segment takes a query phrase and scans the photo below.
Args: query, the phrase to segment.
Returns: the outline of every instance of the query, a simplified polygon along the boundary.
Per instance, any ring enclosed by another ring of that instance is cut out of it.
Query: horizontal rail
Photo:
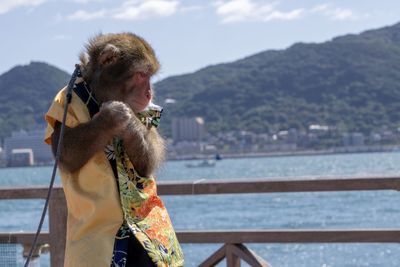
[[[47,197],[48,187],[38,186],[31,186],[29,187],[22,187],[4,188],[0,188],[0,199],[44,199]],[[56,185],[53,189],[52,194],[54,196],[59,194],[63,195],[63,191],[61,187]]]
[[[400,177],[361,177],[357,178],[351,177],[344,177],[342,178],[295,178],[290,180],[286,179],[245,179],[215,180],[199,180],[191,182],[160,182],[158,186],[158,192],[162,195],[181,195],[214,194],[249,193],[260,193],[311,192],[334,191],[380,190],[400,190]]]
[[[240,179],[218,180],[208,180],[204,179],[193,181],[158,181],[158,193],[161,195],[189,195],[212,194],[254,193],[271,193],[302,192],[320,192],[343,191],[374,190],[400,190],[400,177],[339,177],[331,178],[316,177],[312,178],[278,179],[265,178],[263,179]],[[45,198],[47,194],[47,187],[37,187],[0,188],[0,199],[26,199]],[[55,186],[53,195],[62,197],[64,195],[60,186]]]
[[[34,238],[35,234],[36,233],[30,232],[0,232],[0,244],[31,244]],[[39,235],[37,243],[42,244],[49,244],[50,240],[50,234],[46,232],[43,232]]]
[[[331,229],[327,230],[315,229],[297,229],[293,230],[283,229],[273,229],[265,230],[261,229],[245,230],[242,229],[238,230],[184,230],[176,231],[177,237],[181,243],[224,243],[228,244],[251,243],[400,243],[400,229]],[[35,233],[31,232],[23,233],[0,233],[0,243],[9,243],[28,244],[32,242]],[[46,244],[50,242],[49,233],[41,233],[37,243]]]
[[[177,236],[180,242],[185,243],[224,243],[228,244],[247,243],[400,243],[400,229],[350,229],[340,230],[332,229],[328,230],[314,229],[302,229],[290,230],[286,229],[256,230],[241,230],[199,230],[177,231]]]

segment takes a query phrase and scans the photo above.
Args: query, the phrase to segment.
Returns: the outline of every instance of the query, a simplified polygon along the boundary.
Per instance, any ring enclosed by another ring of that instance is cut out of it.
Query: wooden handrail
[[[1,243],[14,244],[28,244],[32,243],[32,241],[35,235],[35,233],[31,232],[0,232],[0,239]],[[50,239],[49,237],[49,233],[43,231],[39,237],[37,242],[41,244],[48,244]]]
[[[7,187],[0,187],[0,200],[21,199],[44,199],[47,197],[48,187],[40,186],[31,186],[29,187],[15,187],[11,188]],[[63,189],[59,186],[53,186],[52,196],[64,197]]]
[[[268,230],[264,229],[245,230],[242,229],[238,230],[197,230],[177,231],[177,235],[180,242],[185,243],[400,243],[400,229],[348,229],[344,230],[332,229],[327,230],[315,229],[297,229],[293,230],[283,229],[272,229]]]
[[[375,190],[400,190],[400,177],[341,177],[335,178],[313,177],[301,177],[303,178],[283,179],[270,178],[258,179],[243,179],[213,180],[201,179],[193,181],[158,181],[158,193],[161,195],[194,195],[207,194],[260,193],[278,193],[301,192],[321,192],[344,191]],[[0,187],[0,199],[30,199],[45,198],[47,194],[47,188],[42,186],[36,186],[32,187],[13,187],[15,188]],[[62,198],[63,195],[62,188],[56,185],[52,194]]]
[[[281,179],[274,179],[270,178],[258,179],[241,179],[219,180],[211,180],[201,179],[194,181],[186,182],[177,181],[158,182],[158,192],[162,195],[182,195],[215,194],[250,193],[271,193],[302,192],[344,191],[373,190],[400,190],[400,177],[352,177],[324,178],[320,177],[308,178]]]
[[[180,230],[176,231],[177,237],[181,243],[400,243],[400,229],[345,229],[331,229],[327,230],[315,229],[295,229],[291,230],[285,229],[257,229],[249,230],[242,229],[238,230]],[[30,243],[36,233],[30,232],[12,232],[8,233],[0,232],[0,240],[3,243]],[[43,232],[38,240],[39,243],[49,243],[50,239],[48,232]]]

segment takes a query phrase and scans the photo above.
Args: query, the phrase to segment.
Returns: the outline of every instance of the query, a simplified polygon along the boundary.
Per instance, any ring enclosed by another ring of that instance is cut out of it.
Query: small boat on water
[[[190,168],[207,167],[215,167],[216,164],[214,160],[203,160],[202,162],[194,164],[190,163],[185,164],[186,167]]]

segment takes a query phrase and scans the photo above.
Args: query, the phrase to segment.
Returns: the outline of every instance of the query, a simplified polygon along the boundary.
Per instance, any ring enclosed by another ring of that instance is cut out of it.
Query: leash
[[[64,107],[64,112],[61,127],[60,134],[57,146],[54,166],[50,183],[44,207],[42,213],[38,228],[36,233],[28,256],[25,263],[24,267],[28,267],[37,243],[37,240],[42,228],[49,202],[55,179],[55,177],[61,153],[61,145],[63,141],[66,120],[68,107],[71,102],[72,96],[72,91],[74,87],[75,82],[77,78],[80,73],[80,65],[76,64],[75,69],[68,84],[66,96],[66,101]]]

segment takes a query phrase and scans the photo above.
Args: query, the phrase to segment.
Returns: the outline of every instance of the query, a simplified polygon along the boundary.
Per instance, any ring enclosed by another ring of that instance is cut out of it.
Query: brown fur
[[[143,176],[148,176],[153,174],[164,159],[164,142],[155,129],[149,129],[142,124],[134,113],[131,104],[126,102],[128,98],[130,88],[126,88],[129,80],[137,71],[153,75],[159,68],[159,63],[152,48],[145,40],[138,36],[130,33],[98,35],[91,39],[86,47],[87,52],[80,55],[81,65],[84,78],[91,88],[101,105],[100,111],[91,121],[81,124],[74,128],[66,128],[60,161],[61,167],[71,172],[77,171],[97,152],[104,149],[105,145],[115,136],[119,136],[123,139],[126,150],[137,172]],[[57,124],[53,138],[53,149],[54,151],[59,135],[59,124]],[[139,87],[145,85],[134,85]]]
[[[86,53],[81,54],[81,66],[83,70],[85,80],[93,87],[107,87],[118,86],[136,71],[148,72],[152,75],[156,73],[160,66],[153,49],[144,39],[131,33],[114,34],[98,35],[91,39],[86,46]],[[110,64],[105,64],[101,60],[105,53],[110,53],[110,45],[116,47],[118,51],[113,50],[115,58]]]

